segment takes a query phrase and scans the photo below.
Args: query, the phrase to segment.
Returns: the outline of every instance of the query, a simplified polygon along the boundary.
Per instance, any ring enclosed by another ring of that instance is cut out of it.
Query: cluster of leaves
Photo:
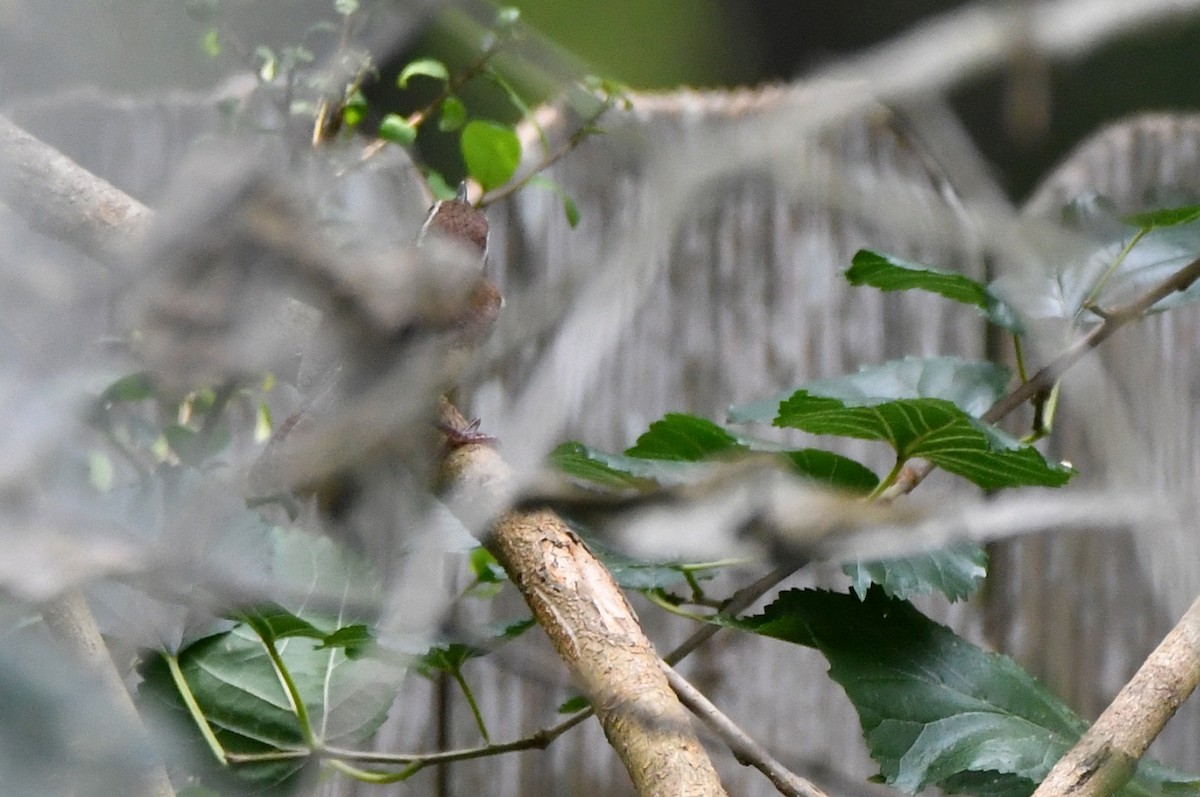
[[[543,147],[549,150],[549,141],[520,90],[495,63],[497,56],[523,37],[518,8],[500,7],[490,28],[479,33],[478,57],[456,72],[440,59],[422,56],[406,64],[395,77],[396,88],[408,93],[420,81],[438,86],[434,99],[409,115],[371,107],[363,84],[381,77],[369,53],[351,49],[347,44],[350,32],[365,24],[372,7],[357,0],[334,0],[333,10],[341,22],[321,21],[308,28],[301,43],[275,49],[260,43],[249,51],[239,45],[240,54],[265,86],[275,88],[288,113],[312,119],[314,144],[324,143],[360,130],[375,110],[378,121],[373,152],[389,142],[413,152],[422,130],[433,119],[440,134],[457,134],[464,172],[485,192],[511,193],[528,184],[540,186],[558,193],[568,223],[574,227],[580,218],[576,204],[559,186],[540,172],[584,136],[596,132],[595,122],[613,105],[627,103],[623,87],[612,81],[585,75],[579,82],[584,122],[562,152],[547,153],[542,163],[517,176],[525,153],[514,125],[475,115],[463,97],[463,89],[472,82],[485,81],[538,133]],[[190,15],[207,23],[200,46],[210,57],[222,56],[226,40],[237,45],[237,37],[219,25],[219,0],[189,0]],[[312,66],[316,60],[309,41],[319,36],[337,36],[339,43],[339,59],[355,76],[344,84],[332,84],[328,75]],[[438,171],[425,164],[421,167],[432,195],[440,199],[454,198],[456,190]]]
[[[913,595],[939,591],[952,601],[972,593],[986,572],[987,554],[975,544],[961,544],[939,551],[886,562],[858,562],[845,566],[852,593],[814,590],[784,592],[759,615],[738,620],[713,612],[708,621],[818,649],[829,660],[831,677],[844,688],[858,712],[868,747],[886,783],[912,794],[932,784],[950,792],[1002,797],[1025,797],[1088,726],[1009,658],[984,651],[926,617],[906,600]],[[770,451],[799,476],[873,499],[894,483],[906,462],[920,457],[987,490],[1027,486],[1060,487],[1074,474],[1069,466],[1047,461],[1031,443],[1018,440],[981,418],[1008,390],[1013,375],[997,364],[938,357],[893,361],[844,376],[819,380],[727,413],[732,429],[690,415],[670,414],[655,423],[623,454],[606,453],[575,442],[558,447],[552,459],[562,472],[601,491],[651,493],[689,478],[681,466]],[[1119,218],[1095,202],[1073,204],[1070,215],[1080,230],[1094,237],[1096,255],[1041,277],[1033,310],[1004,298],[1011,285],[982,283],[960,274],[873,251],[859,251],[845,275],[849,282],[885,291],[922,290],[976,308],[988,321],[1013,335],[1019,361],[1027,326],[1049,316],[1077,330],[1107,316],[1103,308],[1146,292],[1200,254],[1200,204]],[[882,479],[862,464],[824,450],[783,448],[736,431],[749,423],[876,441],[892,447],[896,464]],[[1144,760],[1124,794],[1167,794],[1200,786],[1200,780]],[[692,597],[656,595],[659,605],[691,603],[717,606],[694,587]],[[1198,298],[1195,286],[1150,308],[1158,312]]]
[[[868,745],[887,783],[910,792],[935,784],[947,790],[1008,797],[1026,795],[1083,730],[1085,724],[1009,659],[982,651],[919,613],[906,599],[935,590],[955,601],[973,592],[986,570],[986,554],[978,545],[961,545],[896,561],[852,563],[845,568],[854,594],[818,591],[784,593],[759,616],[735,620],[715,612],[701,618],[818,649],[858,710]],[[300,529],[269,526],[248,510],[232,524],[261,540],[279,583],[310,585],[287,599],[240,609],[236,614],[193,624],[145,660],[143,697],[186,713],[218,763],[237,765],[222,771],[257,784],[291,789],[319,755],[361,743],[382,723],[404,672],[445,673],[462,687],[486,743],[490,735],[463,676],[464,664],[489,652],[492,644],[449,641],[402,658],[376,644],[371,590],[378,588],[370,567],[332,542]],[[686,482],[707,461],[768,454],[800,477],[872,500],[894,485],[907,462],[922,458],[987,490],[1066,484],[1073,471],[982,418],[1014,381],[1008,369],[991,363],[938,357],[904,359],[817,381],[729,412],[728,426],[676,412],[658,420],[621,455],[570,442],[553,452],[552,461],[563,473],[603,491],[646,494]],[[1097,237],[1096,259],[1063,267],[1032,286],[987,285],[962,275],[869,250],[856,254],[846,279],[882,290],[923,290],[975,308],[1018,342],[1018,380],[1026,379],[1019,343],[1031,324],[1050,316],[1075,329],[1103,318],[1103,305],[1136,294],[1197,255],[1200,205],[1119,219],[1096,204],[1078,203],[1072,211],[1082,230]],[[119,459],[137,463],[142,482],[154,482],[168,469],[201,470],[235,438],[225,411],[232,399],[253,408],[255,440],[269,435],[271,419],[259,392],[208,390],[168,403],[156,395],[152,381],[141,374],[118,379],[98,396],[91,418]],[[491,62],[501,45],[517,34],[515,11],[501,10],[476,62],[456,76],[440,61],[419,58],[396,77],[402,90],[418,79],[439,84],[436,101],[409,117],[385,113],[378,129],[379,141],[411,148],[429,118],[444,132],[458,132],[466,172],[486,191],[500,192],[532,181],[516,174],[524,153],[513,127],[471,115],[459,89],[476,76],[497,85],[527,120],[532,118],[524,101]],[[700,582],[721,563],[649,563],[601,552],[623,587],[642,591],[669,610],[688,604],[719,608]],[[882,477],[860,462],[822,449],[780,446],[744,432],[745,424],[764,424],[811,433],[876,441],[891,448],[895,463]],[[293,103],[289,110],[312,114],[320,137],[361,126],[368,110],[361,84],[374,68],[362,55],[356,78],[344,86],[323,86],[315,75],[309,89],[334,100]],[[293,92],[314,56],[304,43],[276,51],[261,45],[247,54],[261,80]],[[1194,780],[1144,762],[1131,790],[1162,795]],[[472,558],[476,594],[487,595],[504,580],[494,561],[480,550]],[[314,27],[310,35],[343,30],[362,10],[356,0],[336,0],[333,9],[343,22]],[[91,458],[93,486],[112,492],[114,463],[107,453]],[[587,86],[600,94],[596,115],[620,98],[619,87],[594,81]],[[527,618],[496,629],[487,643],[501,643],[531,626]],[[342,771],[371,780],[400,780],[416,771],[411,766],[382,777],[344,765]],[[202,45],[215,57],[226,40],[216,24],[203,35]],[[218,0],[196,0],[191,10],[210,19]],[[1191,289],[1157,305],[1156,311],[1197,298]],[[429,184],[443,197],[453,191],[432,171]],[[573,223],[579,214],[565,197],[564,209]],[[682,582],[690,592],[682,598],[669,591]]]

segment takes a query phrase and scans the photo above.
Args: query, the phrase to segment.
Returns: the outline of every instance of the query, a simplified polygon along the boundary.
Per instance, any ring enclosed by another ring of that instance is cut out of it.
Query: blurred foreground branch
[[[109,183],[84,169],[57,150],[34,137],[5,117],[0,115],[0,198],[32,226],[111,265],[121,265],[131,246],[148,226],[153,214],[148,208]]]

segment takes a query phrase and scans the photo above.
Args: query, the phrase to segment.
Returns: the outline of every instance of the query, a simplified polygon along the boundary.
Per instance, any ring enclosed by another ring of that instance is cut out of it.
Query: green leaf
[[[351,128],[355,127],[361,123],[367,112],[368,108],[368,103],[366,98],[361,89],[357,89],[345,100],[342,111],[343,117],[343,122],[346,126]]]
[[[275,642],[286,638],[300,636],[320,640],[325,638],[326,634],[318,629],[309,622],[288,611],[277,604],[268,604],[249,612],[240,612],[233,618],[248,625],[266,641]]]
[[[802,389],[781,404],[775,424],[814,433],[884,441],[895,449],[898,460],[921,458],[929,460],[944,470],[964,477],[987,490],[1023,485],[1060,486],[1066,483],[1074,472],[1068,467],[1049,464],[1034,447],[1021,443],[993,426],[985,424],[944,399],[911,399],[855,404],[839,399],[813,395]]]
[[[950,793],[965,792],[992,797],[1027,797],[1088,726],[1060,700],[1007,657],[982,650],[929,619],[905,601],[888,597],[877,587],[861,601],[853,595],[810,590],[785,591],[758,616],[726,624],[820,650],[830,664],[830,676],[841,685],[857,710],[868,748],[887,783],[912,794],[934,783]],[[1195,789],[1196,778],[1171,772],[1146,759],[1132,781],[1121,793],[1124,797],[1179,794],[1177,783]]]
[[[355,13],[359,10],[359,0],[335,0],[334,5],[335,12],[343,16],[348,16]]]
[[[441,107],[438,125],[438,129],[444,132],[450,132],[460,129],[467,121],[467,109],[462,100],[455,96],[451,95],[444,100]]]
[[[954,357],[908,358],[861,369],[857,373],[811,382],[796,389],[817,395],[844,399],[849,403],[894,399],[935,398],[948,400],[972,416],[982,415],[1004,394],[1010,377],[1008,370],[996,364],[966,360]],[[729,410],[729,421],[736,423],[772,423],[777,416],[779,405],[797,391],[786,391],[773,397]]]
[[[580,220],[580,213],[575,202],[558,183],[543,174],[539,174],[532,177],[527,185],[535,185],[547,188],[558,194],[562,202],[564,213],[570,227],[575,228]]]
[[[806,448],[783,452],[782,455],[792,466],[801,475],[836,488],[864,494],[868,493],[878,485],[878,476],[871,470],[855,460],[830,452],[819,449]]]
[[[819,649],[830,662],[830,676],[843,687],[858,713],[871,754],[889,784],[910,794],[964,772],[996,772],[1036,784],[1087,727],[1068,708],[1008,658],[981,650],[928,619],[909,604],[872,589],[863,601],[851,595],[795,590],[785,592],[760,615],[742,622],[743,628]]]
[[[398,87],[403,89],[408,87],[408,83],[411,78],[418,75],[428,77],[446,83],[449,79],[449,73],[444,63],[436,59],[428,58],[423,58],[411,62],[405,66],[398,76],[396,82]]]
[[[139,372],[119,378],[106,387],[97,400],[103,405],[108,405],[121,402],[129,402],[138,401],[154,397],[155,393],[151,376],[145,372]]]
[[[843,571],[851,578],[853,591],[860,596],[866,596],[871,585],[878,584],[889,597],[903,599],[936,591],[946,596],[952,602],[967,597],[976,590],[981,579],[986,576],[988,558],[985,550],[977,544],[965,542],[955,544],[942,549],[899,559],[873,562],[858,562],[844,566]]]
[[[394,113],[388,113],[381,121],[378,133],[379,137],[390,142],[406,147],[412,145],[417,135],[417,129],[402,116]]]
[[[215,58],[219,56],[223,49],[218,29],[214,27],[207,30],[203,35],[200,42],[201,49],[205,54],[211,58]]]
[[[709,420],[681,413],[669,413],[660,420],[652,423],[648,430],[639,437],[634,446],[625,451],[625,456],[647,459],[688,462],[700,462],[715,455],[747,450],[736,438]]]
[[[379,586],[371,569],[359,558],[338,547],[332,540],[299,531],[273,530],[272,572],[287,597],[245,618],[273,640],[304,701],[315,732],[325,744],[358,747],[379,727],[396,695],[402,672],[394,663],[373,655],[350,656],[351,647],[327,645],[325,641],[350,627],[367,622],[379,598]],[[304,745],[296,714],[257,632],[244,623],[228,632],[197,641],[179,653],[179,662],[187,683],[225,748],[233,752],[270,752]],[[183,707],[162,657],[153,657],[144,669],[143,695],[183,711]],[[225,771],[256,783],[278,783],[296,775],[306,762],[302,759],[279,763],[243,765]]]
[[[340,628],[323,638],[319,649],[336,648],[343,648],[346,652],[347,657],[353,660],[359,658],[365,654],[375,642],[374,636],[367,625],[359,623]]]
[[[521,156],[521,146],[517,135],[510,127],[481,120],[473,120],[465,125],[462,132],[460,146],[469,174],[487,191],[502,185],[512,177],[518,167]]]
[[[567,442],[556,447],[549,457],[550,464],[564,474],[608,489],[621,490],[648,491],[657,487],[657,481],[634,471],[639,463],[631,458],[611,454],[589,447],[577,442]]]
[[[205,460],[221,452],[232,442],[232,430],[227,422],[219,421],[210,435],[203,439],[197,430],[178,424],[169,425],[163,432],[170,447],[182,462],[195,466],[202,464]]]
[[[1191,204],[1179,207],[1159,209],[1127,216],[1124,220],[1129,225],[1146,230],[1152,230],[1160,228],[1192,223],[1200,220],[1200,204]]]
[[[503,568],[495,558],[486,548],[479,546],[470,551],[469,564],[472,572],[477,580],[481,583],[489,583],[498,584],[507,581],[507,575]]]
[[[557,713],[563,714],[576,713],[590,707],[590,703],[585,697],[577,695],[568,699],[558,706]]]
[[[453,199],[457,196],[457,191],[456,187],[451,185],[441,174],[435,170],[429,169],[425,174],[426,183],[435,199],[442,200],[448,200]]]
[[[443,643],[430,648],[421,659],[419,667],[427,676],[435,672],[457,673],[466,661],[487,655],[500,644],[516,638],[535,625],[533,618],[522,618],[511,622],[492,627],[487,633],[481,636],[479,645],[450,642]]]
[[[1022,333],[1019,317],[1013,309],[989,291],[985,285],[959,273],[909,261],[891,255],[863,249],[854,254],[851,267],[844,275],[853,286],[869,285],[883,291],[924,290],[983,310],[992,322],[1015,333]]]

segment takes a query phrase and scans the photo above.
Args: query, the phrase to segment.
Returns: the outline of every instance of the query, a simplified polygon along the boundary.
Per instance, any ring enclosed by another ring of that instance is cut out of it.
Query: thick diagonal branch
[[[553,511],[505,512],[491,528],[487,545],[506,570],[577,683],[587,695],[608,738],[632,778],[639,795],[725,795],[712,764],[692,728],[689,715],[672,690],[653,647],[644,634],[635,615],[610,573]],[[460,512],[485,515],[497,507],[488,506],[488,495],[503,496],[510,473],[495,451],[484,443],[457,446],[445,457],[442,468],[451,506]],[[465,419],[447,402],[443,403],[441,421],[448,428],[465,428]]]

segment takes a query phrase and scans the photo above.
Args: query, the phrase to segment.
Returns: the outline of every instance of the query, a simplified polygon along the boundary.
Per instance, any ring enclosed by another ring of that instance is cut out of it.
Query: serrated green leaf
[[[412,145],[417,135],[417,129],[403,117],[397,114],[388,113],[381,121],[378,133],[379,137],[390,142],[406,147]]]
[[[687,564],[660,564],[631,558],[611,548],[581,529],[580,534],[592,552],[611,574],[621,588],[637,590],[668,589],[687,581],[683,571]]]
[[[639,462],[591,448],[577,442],[567,442],[558,446],[549,456],[550,464],[564,474],[608,489],[644,491],[657,487],[657,481],[635,472]]]
[[[1159,209],[1131,215],[1124,218],[1125,223],[1140,229],[1151,230],[1160,228],[1192,223],[1200,220],[1200,204],[1191,204],[1186,206]]]
[[[407,88],[409,80],[418,75],[428,77],[444,83],[449,80],[448,70],[444,63],[436,59],[428,58],[414,60],[406,65],[398,76],[396,82],[398,87],[402,89]]]
[[[724,623],[819,650],[830,663],[830,676],[843,687],[856,709],[871,754],[887,783],[910,794],[934,784],[951,793],[963,792],[990,797],[1027,797],[1059,758],[1076,742],[1086,726],[1067,706],[1009,658],[982,650],[926,617],[905,601],[887,597],[876,587],[861,601],[853,595],[811,590],[791,590],[783,593],[758,616]],[[1180,785],[1195,790],[1196,778],[1171,771],[1145,759],[1131,783],[1119,793],[1124,797],[1181,794]]]
[[[799,429],[813,433],[883,441],[892,446],[900,460],[923,458],[950,472],[968,479],[984,489],[995,489],[1022,485],[1061,486],[1069,480],[1074,471],[1061,465],[1048,463],[1034,447],[1023,444],[999,430],[972,417],[949,401],[941,399],[909,399],[867,404],[852,404],[841,399],[816,396],[801,390],[782,403],[775,423],[779,426]]]
[[[512,177],[520,163],[521,153],[520,141],[511,127],[481,120],[473,120],[464,126],[461,136],[460,148],[469,173],[486,191],[502,185]]]
[[[1001,299],[991,293],[985,285],[960,273],[921,264],[890,255],[869,250],[860,250],[854,255],[851,268],[845,272],[846,279],[854,286],[868,285],[883,291],[924,290],[958,302],[974,306],[982,310],[993,323],[1018,334],[1023,331],[1017,312]]]
[[[966,542],[952,545],[940,550],[919,554],[901,559],[872,562],[858,562],[844,566],[843,570],[851,579],[851,587],[858,596],[866,596],[871,585],[879,585],[888,596],[905,600],[915,595],[939,592],[952,602],[967,597],[976,590],[981,579],[985,576],[988,558],[985,550],[977,544]]]
[[[797,388],[815,395],[844,399],[849,403],[866,404],[877,400],[929,398],[944,399],[951,402],[970,415],[979,417],[1005,393],[1011,375],[1006,368],[992,363],[967,360],[955,357],[935,357],[931,358],[906,358],[860,369],[857,373],[810,382]],[[729,410],[729,421],[736,423],[772,423],[777,416],[780,403],[797,391],[785,391],[773,397]]]
[[[438,124],[438,129],[444,132],[450,132],[460,129],[467,121],[467,110],[465,104],[457,97],[450,95],[442,102]]]
[[[801,475],[836,488],[864,494],[868,493],[878,485],[878,476],[871,470],[853,459],[819,449],[808,448],[782,452],[782,455],[792,466]]]
[[[715,455],[747,450],[733,435],[709,420],[681,413],[669,413],[660,420],[653,422],[647,431],[638,438],[634,446],[625,451],[626,456],[635,458],[686,462],[700,462]]]
[[[1037,783],[1087,726],[1034,679],[1005,657],[980,650],[919,613],[907,602],[887,597],[876,587],[861,601],[853,595],[806,590],[785,592],[760,615],[743,621],[744,628],[819,649],[830,662],[830,676],[844,688],[857,709],[868,746],[888,783],[910,794],[962,772],[997,771]]]

